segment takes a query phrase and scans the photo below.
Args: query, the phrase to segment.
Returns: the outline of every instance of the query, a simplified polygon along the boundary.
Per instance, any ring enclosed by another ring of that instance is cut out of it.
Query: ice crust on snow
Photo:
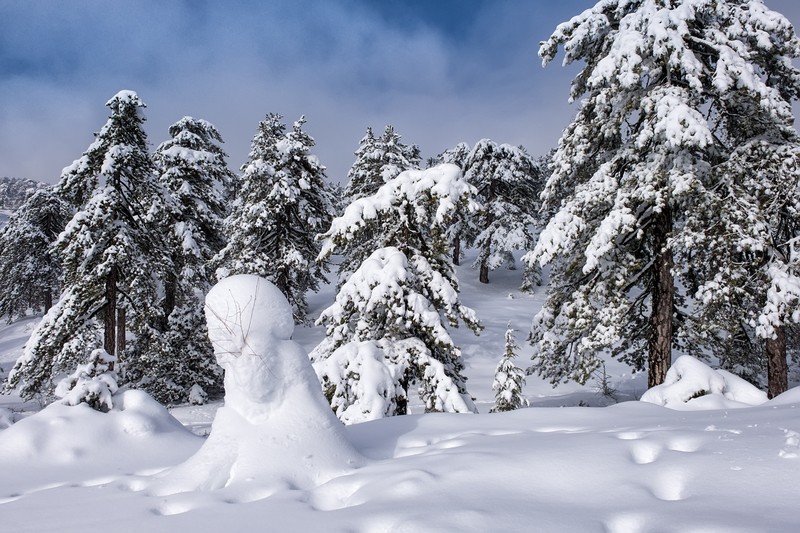
[[[225,404],[217,411],[208,440],[196,454],[152,484],[151,493],[162,495],[201,490],[236,489],[258,486],[264,495],[288,487],[310,489],[361,464],[362,458],[346,438],[342,424],[336,418],[324,398],[307,354],[291,337],[294,329],[291,306],[277,287],[265,279],[252,275],[236,275],[223,280],[213,287],[206,298],[206,314],[210,339],[218,362],[225,369]]]
[[[642,395],[641,401],[652,403],[679,410],[727,409],[760,405],[767,401],[767,395],[740,377],[721,369],[715,370],[692,356],[685,355],[678,358],[668,371],[664,383],[651,388]]]

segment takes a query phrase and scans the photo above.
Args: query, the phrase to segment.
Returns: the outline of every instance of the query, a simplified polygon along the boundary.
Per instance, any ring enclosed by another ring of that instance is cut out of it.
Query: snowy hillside
[[[494,368],[503,351],[503,335],[510,322],[523,349],[519,364],[526,364],[529,348],[524,341],[531,316],[539,309],[542,296],[519,293],[520,271],[495,271],[490,285],[478,284],[476,271],[464,266],[458,268],[464,302],[476,309],[486,329],[477,337],[467,329],[456,330],[454,338],[463,348],[469,387],[481,414],[421,414],[389,418],[345,427],[345,435],[364,458],[360,466],[311,487],[288,479],[280,487],[240,473],[239,485],[216,490],[196,489],[165,495],[158,480],[200,450],[219,405],[177,407],[169,413],[140,392],[126,392],[121,407],[106,415],[80,407],[52,406],[34,416],[26,416],[40,408],[34,403],[22,404],[13,396],[0,396],[0,520],[3,530],[79,532],[112,525],[115,531],[351,531],[476,532],[499,531],[597,532],[796,531],[800,523],[794,507],[800,495],[800,388],[759,406],[737,409],[678,411],[634,400],[599,408],[615,400],[597,393],[597,383],[552,386],[531,375],[525,389],[531,408],[500,414],[486,414],[494,401],[491,389]],[[6,374],[36,319],[0,326],[0,365]],[[316,439],[291,443],[305,457],[292,469],[270,452],[258,460],[259,471],[295,471],[327,452]],[[629,400],[644,393],[643,375],[631,376],[621,364],[606,364],[618,400]],[[308,327],[296,329],[292,338],[308,351],[323,337],[322,328]],[[312,314],[329,305],[334,293],[330,285],[308,299]]]

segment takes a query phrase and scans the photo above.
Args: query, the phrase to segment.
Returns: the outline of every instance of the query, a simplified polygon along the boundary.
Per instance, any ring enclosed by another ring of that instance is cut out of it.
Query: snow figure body
[[[225,370],[225,405],[218,410],[207,441],[198,453],[156,481],[151,488],[154,494],[162,495],[197,490],[247,490],[257,485],[264,497],[280,489],[310,489],[361,464],[362,458],[346,439],[342,425],[334,415],[321,393],[317,379],[307,355],[300,346],[291,340],[294,327],[291,307],[278,288],[266,280],[254,275],[237,275],[224,279],[212,288],[205,300],[209,334],[217,361]]]

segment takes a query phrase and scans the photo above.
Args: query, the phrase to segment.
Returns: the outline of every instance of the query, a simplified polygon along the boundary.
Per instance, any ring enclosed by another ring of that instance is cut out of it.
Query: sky
[[[524,146],[536,156],[551,149],[578,109],[567,101],[570,81],[578,66],[562,67],[560,57],[545,69],[537,55],[539,42],[547,38],[556,26],[595,4],[594,0],[274,0],[270,1],[154,0],[108,1],[104,0],[0,0],[0,175],[56,182],[64,166],[81,156],[109,115],[104,103],[120,89],[135,90],[147,105],[145,127],[153,150],[168,137],[168,126],[187,115],[209,120],[221,131],[232,170],[244,164],[258,123],[270,111],[284,116],[288,126],[303,114],[307,119],[305,130],[317,140],[315,150],[333,182],[344,182],[356,148],[368,125],[378,132],[391,123],[407,143],[418,144],[425,159],[461,142],[474,143],[482,138]],[[795,0],[767,0],[766,4],[800,25],[800,3]]]

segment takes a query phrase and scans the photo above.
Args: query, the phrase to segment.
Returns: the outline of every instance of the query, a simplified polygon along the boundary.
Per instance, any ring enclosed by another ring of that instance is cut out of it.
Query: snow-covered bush
[[[767,401],[767,394],[735,375],[722,369],[716,370],[693,357],[685,355],[678,358],[668,371],[664,383],[649,389],[641,396],[641,401],[652,403],[675,409],[705,409],[743,407],[762,404]]]
[[[96,410],[108,413],[113,407],[112,396],[118,391],[117,376],[113,370],[117,357],[108,354],[104,349],[94,349],[91,354],[87,363],[78,366],[74,373],[60,381],[55,390],[55,394],[62,399],[62,403],[73,406],[81,403],[85,403]]]

